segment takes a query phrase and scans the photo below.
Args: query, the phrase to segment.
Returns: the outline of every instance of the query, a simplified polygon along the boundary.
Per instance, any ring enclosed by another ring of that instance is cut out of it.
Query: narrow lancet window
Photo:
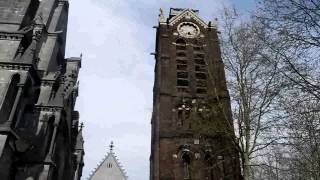
[[[183,163],[183,179],[188,180],[190,179],[190,160],[191,162],[190,157],[188,154],[184,154],[182,157]]]

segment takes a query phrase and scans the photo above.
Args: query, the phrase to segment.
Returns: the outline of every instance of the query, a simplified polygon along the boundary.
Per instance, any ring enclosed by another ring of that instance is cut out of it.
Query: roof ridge
[[[206,22],[195,13],[192,9],[187,8],[185,9],[178,14],[173,17],[169,20],[169,25],[173,25],[177,22],[181,20],[184,16],[189,16],[189,18],[192,18],[199,23],[199,25],[203,26],[204,28],[208,28],[208,26]]]
[[[94,168],[94,170],[90,173],[88,178],[86,179],[89,180],[92,178],[102,165],[108,158],[110,155],[115,161],[117,166],[120,170],[122,174],[126,179],[127,180],[128,178],[128,177],[125,170],[121,164],[119,160],[113,151],[109,152],[108,151],[107,155],[105,155],[103,159],[98,163],[96,168]]]

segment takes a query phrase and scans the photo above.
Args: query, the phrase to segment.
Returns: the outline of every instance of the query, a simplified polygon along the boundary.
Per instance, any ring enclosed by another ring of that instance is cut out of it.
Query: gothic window
[[[182,39],[178,39],[176,42],[176,49],[179,50],[186,50],[186,42]]]
[[[203,59],[204,58],[204,54],[194,54],[194,58],[199,58]]]
[[[176,62],[177,68],[176,66],[177,74],[177,91],[181,93],[187,93],[189,90],[188,91],[189,83],[188,62],[186,56],[187,58],[186,49],[186,44],[185,40],[181,39],[177,39],[176,42],[176,55],[177,57]]]
[[[200,65],[196,65],[195,67],[195,71],[200,72],[206,72],[206,66]]]
[[[206,94],[207,92],[207,90],[203,88],[197,88],[197,93],[200,94]]]
[[[194,45],[193,50],[196,51],[202,51],[203,49],[203,47],[199,45]]]
[[[187,65],[177,65],[177,70],[187,70]]]
[[[177,109],[178,109],[177,114],[177,123],[179,126],[183,126],[184,122],[188,119],[189,119],[190,115],[190,112],[191,108],[190,107],[185,105],[186,104],[184,104],[180,105]]]
[[[176,60],[177,64],[187,64],[187,60],[178,59]]]
[[[177,57],[186,57],[186,53],[182,52],[177,52]]]
[[[195,58],[194,60],[195,64],[202,65],[206,65],[206,64],[203,58]]]
[[[178,87],[177,90],[179,93],[188,93],[189,92],[187,88],[185,87]]]
[[[177,82],[177,86],[189,86],[189,81],[188,80],[178,79]]]
[[[201,79],[205,80],[207,77],[205,73],[196,73],[196,77],[197,79]]]
[[[207,82],[203,80],[197,80],[197,82],[196,86],[199,87],[203,87],[203,88],[207,87]]]
[[[180,79],[188,79],[188,72],[184,71],[178,71],[177,74],[177,78]]]
[[[55,116],[48,117],[48,115],[44,115],[44,117],[43,117],[46,122],[47,120],[47,126],[45,138],[46,138],[46,145],[47,143],[46,153],[49,153],[50,149],[50,146],[53,134],[54,126]]]
[[[205,159],[207,166],[207,179],[210,180],[214,180],[214,173],[213,168],[214,170],[214,165],[213,161],[212,156],[209,155],[211,154],[207,154],[205,155]]]
[[[108,163],[107,166],[107,168],[112,168],[112,163]]]
[[[178,125],[182,125],[183,121],[183,111],[182,110],[178,110],[177,118],[178,120]]]
[[[184,46],[176,46],[176,49],[179,50],[186,50],[186,47]]]
[[[197,72],[196,75],[196,80],[197,94],[206,94],[207,92],[206,88],[207,86],[207,74],[202,72]]]
[[[6,92],[5,97],[3,100],[3,104],[0,110],[0,124],[3,123],[8,120],[13,106],[18,92],[18,90],[17,86],[20,80],[20,75],[18,74],[14,74],[11,79]]]
[[[182,156],[183,166],[183,179],[187,180],[190,179],[190,165],[191,161],[190,156],[186,153],[185,152]]]
[[[222,177],[224,177],[225,174],[224,169],[224,156],[217,156],[219,172]]]

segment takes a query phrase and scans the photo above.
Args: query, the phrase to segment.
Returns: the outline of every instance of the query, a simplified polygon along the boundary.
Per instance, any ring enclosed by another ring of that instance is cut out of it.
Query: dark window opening
[[[178,51],[177,56],[182,57],[186,57],[186,54],[183,52],[179,52]]]
[[[107,166],[108,168],[112,168],[112,163],[108,163]]]
[[[205,73],[196,73],[196,78],[199,79],[206,79],[207,77]]]
[[[203,49],[203,47],[201,46],[195,46],[192,48],[196,51],[202,51]]]
[[[195,71],[204,72],[206,72],[206,66],[201,66],[197,65],[196,67],[195,65]]]
[[[207,90],[206,89],[198,88],[197,91],[198,94],[206,94],[207,92]]]
[[[187,65],[177,65],[177,70],[187,70]]]
[[[183,60],[180,59],[176,60],[177,64],[187,64],[187,60]]]
[[[190,168],[189,170],[190,166],[191,160],[189,155],[187,154],[183,154],[182,158],[183,160],[183,171],[184,179],[190,179]]]
[[[194,54],[194,58],[204,58],[204,54]]]
[[[198,79],[197,83],[197,87],[207,87],[207,82],[205,81],[199,81]]]
[[[177,72],[177,78],[181,78],[186,79],[188,78],[188,72]]]
[[[186,42],[182,39],[177,39],[176,42],[177,45],[180,45],[185,46],[186,44]]]
[[[177,86],[188,86],[189,84],[188,80],[184,80],[178,79],[177,82]]]
[[[206,64],[204,60],[205,59],[194,59],[195,63],[198,64],[205,65]]]
[[[18,74],[14,74],[11,79],[10,83],[8,84],[8,88],[6,93],[4,96],[4,100],[2,106],[0,110],[0,124],[5,122],[9,119],[12,109],[13,111],[12,107],[14,104],[16,100],[16,97],[18,93],[18,86],[20,79],[20,75]]]
[[[184,121],[183,116],[183,111],[181,110],[179,110],[177,116],[178,116],[177,119],[177,124],[180,126],[184,125],[183,124],[183,119]]]
[[[211,178],[208,180],[214,180],[214,174],[213,170],[214,168],[214,164],[211,156],[207,154],[206,156],[205,154],[205,160],[207,161],[208,171],[208,176]]]
[[[187,88],[182,87],[178,87],[177,90],[179,93],[188,93],[189,92]]]
[[[176,48],[176,50],[186,50],[186,46],[177,45]]]

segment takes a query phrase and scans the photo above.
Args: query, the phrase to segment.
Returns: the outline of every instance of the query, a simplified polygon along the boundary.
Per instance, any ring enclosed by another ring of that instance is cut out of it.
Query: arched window
[[[186,57],[186,53],[182,52],[177,52],[177,57]]]
[[[46,154],[49,153],[50,149],[50,146],[52,139],[54,127],[55,116],[52,116],[48,117],[48,115],[43,115],[46,117],[43,117],[46,122],[47,120],[47,126],[45,134],[46,143],[45,144],[47,145],[46,150],[45,154],[46,152]]]
[[[214,173],[213,168],[214,170],[214,165],[212,157],[210,154],[206,154],[204,159],[205,159],[207,167],[207,176],[208,180],[214,180]]]
[[[18,90],[17,86],[20,80],[20,75],[18,74],[14,74],[11,78],[11,79],[8,86],[5,97],[3,100],[3,104],[0,110],[0,124],[6,122],[8,119],[10,115],[12,108],[13,105],[15,101],[17,94]]]
[[[186,50],[186,42],[182,39],[177,39],[176,42],[176,49],[179,50]]]
[[[185,153],[182,155],[183,167],[183,179],[190,179],[190,167],[191,159],[189,155],[190,154]]]

